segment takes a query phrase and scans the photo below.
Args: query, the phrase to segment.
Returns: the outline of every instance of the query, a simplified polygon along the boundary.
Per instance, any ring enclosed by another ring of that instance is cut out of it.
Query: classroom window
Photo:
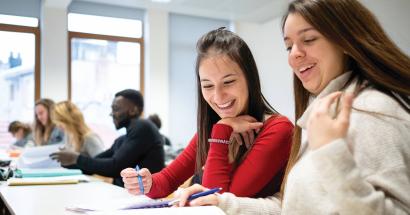
[[[10,16],[6,17],[14,17],[14,19],[3,19],[4,15],[0,15],[0,96],[0,148],[8,147],[14,140],[7,131],[8,125],[11,121],[18,120],[28,123],[32,123],[34,116],[34,102],[39,96],[39,30],[34,23],[38,23],[36,18]],[[14,25],[16,24],[26,25],[24,26]],[[16,20],[19,22],[10,22]],[[7,20],[6,24],[3,23]]]
[[[130,21],[123,23],[123,28],[139,28],[136,30],[129,30],[135,34],[127,35],[132,37],[106,35],[111,32],[103,32],[93,31],[93,33],[89,33],[69,31],[70,49],[70,65],[69,71],[70,75],[69,84],[70,99],[82,110],[88,124],[103,140],[106,146],[111,145],[116,138],[125,131],[120,132],[116,131],[110,115],[112,101],[116,92],[129,88],[139,90],[143,89],[143,80],[142,49],[143,39],[141,38],[142,26],[139,21],[135,22]],[[69,28],[79,30],[88,28],[86,26],[96,22],[94,15],[91,23],[86,21],[79,23],[69,15]],[[78,25],[86,25],[79,27],[73,27],[75,22]],[[123,19],[114,19],[118,26],[122,26],[116,22]],[[102,17],[108,23],[109,17]],[[129,23],[135,24],[130,26]]]

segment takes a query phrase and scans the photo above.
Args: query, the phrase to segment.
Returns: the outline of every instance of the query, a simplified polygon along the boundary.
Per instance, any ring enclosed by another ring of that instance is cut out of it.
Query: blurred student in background
[[[159,131],[161,128],[162,124],[161,120],[157,114],[153,114],[149,116],[148,119],[154,123],[158,129]],[[164,141],[164,145],[167,146],[172,147],[171,142],[168,137],[164,136],[166,135],[161,134],[162,138],[163,136]]]
[[[154,124],[148,120],[142,119],[141,115],[144,105],[143,97],[140,92],[132,89],[126,89],[115,94],[115,97],[111,106],[112,110],[111,115],[116,129],[126,128],[126,134],[118,137],[110,148],[94,157],[90,157],[82,155],[77,152],[65,150],[50,154],[52,159],[58,160],[62,166],[74,166],[80,169],[87,174],[96,174],[114,178],[113,184],[123,187],[124,185],[120,175],[120,171],[125,168],[130,166],[134,167],[138,164],[139,166],[148,168],[155,172],[160,171],[164,166],[164,151],[162,138]]]
[[[9,124],[8,130],[16,140],[12,145],[12,149],[14,147],[22,147],[20,148],[27,146],[34,146],[34,140],[32,134],[32,130],[30,126],[30,125],[23,123],[19,121],[14,121]]]
[[[83,115],[76,105],[69,101],[62,101],[64,102],[57,103],[51,115],[56,125],[64,131],[65,135],[64,140],[65,146],[64,150],[68,150],[77,152],[85,156],[91,157],[95,156],[103,151],[103,143],[99,136],[90,129],[86,124]]]
[[[45,98],[38,100],[35,104],[35,112],[34,131],[34,135],[35,145],[37,146],[54,144],[58,143],[62,143],[64,137],[64,133],[60,129],[56,127],[50,115],[53,109],[55,104],[53,100]]]

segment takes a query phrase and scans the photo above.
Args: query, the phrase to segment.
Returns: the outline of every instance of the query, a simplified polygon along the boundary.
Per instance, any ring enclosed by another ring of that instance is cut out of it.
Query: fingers
[[[335,92],[330,94],[326,96],[321,99],[318,105],[318,112],[325,113],[327,113],[330,108],[331,104],[335,102],[334,101],[342,95],[342,92],[338,91],[340,92]]]
[[[255,135],[254,130],[250,130],[247,132],[248,136],[247,134],[248,138],[249,142],[248,143],[250,144],[246,144],[246,148],[249,148],[251,146],[255,139]]]
[[[340,125],[344,127],[344,128],[348,127],[349,123],[349,120],[351,112],[354,95],[349,93],[350,94],[345,94],[342,98],[342,108],[336,120],[340,123]]]
[[[151,175],[150,171],[146,168],[142,168],[139,172],[138,170],[138,175],[141,175],[143,177],[147,177],[151,176]]]
[[[121,177],[134,177],[138,175],[137,171],[135,169],[131,168],[125,168],[127,169],[123,169],[120,173]]]
[[[195,184],[189,187],[184,189],[181,193],[179,197],[180,201],[178,205],[178,206],[182,207],[186,205],[187,201],[188,198],[193,194],[207,190],[209,190],[208,189],[198,184]]]
[[[198,206],[209,205],[213,205],[215,206],[219,204],[218,197],[214,194],[210,194],[212,195],[209,195],[192,200],[189,204],[191,206]]]

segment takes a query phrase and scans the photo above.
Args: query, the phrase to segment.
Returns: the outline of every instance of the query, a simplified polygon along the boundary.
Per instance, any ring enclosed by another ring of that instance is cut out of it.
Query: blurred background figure
[[[11,148],[16,147],[34,146],[34,140],[32,134],[32,130],[30,126],[30,125],[23,123],[19,121],[14,121],[9,124],[8,130],[16,140],[12,145]]]
[[[172,146],[170,139],[161,133],[160,133],[163,139],[165,156],[165,164],[167,165],[171,162],[177,157],[179,153],[181,153],[183,149],[177,150]],[[159,130],[161,129],[162,123],[160,118],[157,114],[153,114],[148,117],[148,118],[158,129]]]
[[[50,116],[55,104],[53,100],[45,98],[38,100],[35,104],[35,112],[34,131],[34,135],[35,145],[39,146],[60,143],[63,141],[64,135],[63,131],[56,127],[53,121]]]
[[[158,129],[159,131],[162,125],[161,120],[157,114],[153,114],[149,116],[148,119],[154,123]],[[170,141],[168,137],[167,137],[161,133],[162,138],[163,136],[164,141],[164,145],[167,146],[171,147],[172,146]]]
[[[51,113],[52,118],[57,127],[64,131],[65,137],[64,135],[65,150],[74,151],[79,153],[85,156],[91,157],[95,156],[103,151],[104,145],[102,141],[99,136],[90,129],[85,122],[82,112],[79,109],[75,104],[69,101],[64,101],[56,104],[54,109]]]

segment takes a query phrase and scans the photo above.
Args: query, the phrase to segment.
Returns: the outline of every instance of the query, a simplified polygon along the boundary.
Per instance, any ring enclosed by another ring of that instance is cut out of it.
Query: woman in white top
[[[64,130],[65,134],[65,146],[66,150],[71,150],[77,152],[86,156],[93,157],[103,151],[103,144],[101,140],[97,134],[91,131],[91,130],[85,123],[83,115],[76,105],[69,101],[62,101],[64,102],[57,103],[52,113],[52,117],[56,125]]]
[[[401,51],[388,37],[372,13],[356,0],[298,0],[290,3],[287,13],[284,17],[282,26],[285,44],[288,51],[288,60],[294,74],[295,114],[297,120],[291,154],[281,193],[266,199],[239,198],[229,193],[218,195],[210,195],[191,201],[189,205],[218,205],[228,214],[410,214],[410,58]],[[196,184],[182,193],[182,199],[186,199],[190,194],[207,189]],[[180,206],[187,204],[185,200],[180,202]],[[356,96],[352,102],[352,95]]]

